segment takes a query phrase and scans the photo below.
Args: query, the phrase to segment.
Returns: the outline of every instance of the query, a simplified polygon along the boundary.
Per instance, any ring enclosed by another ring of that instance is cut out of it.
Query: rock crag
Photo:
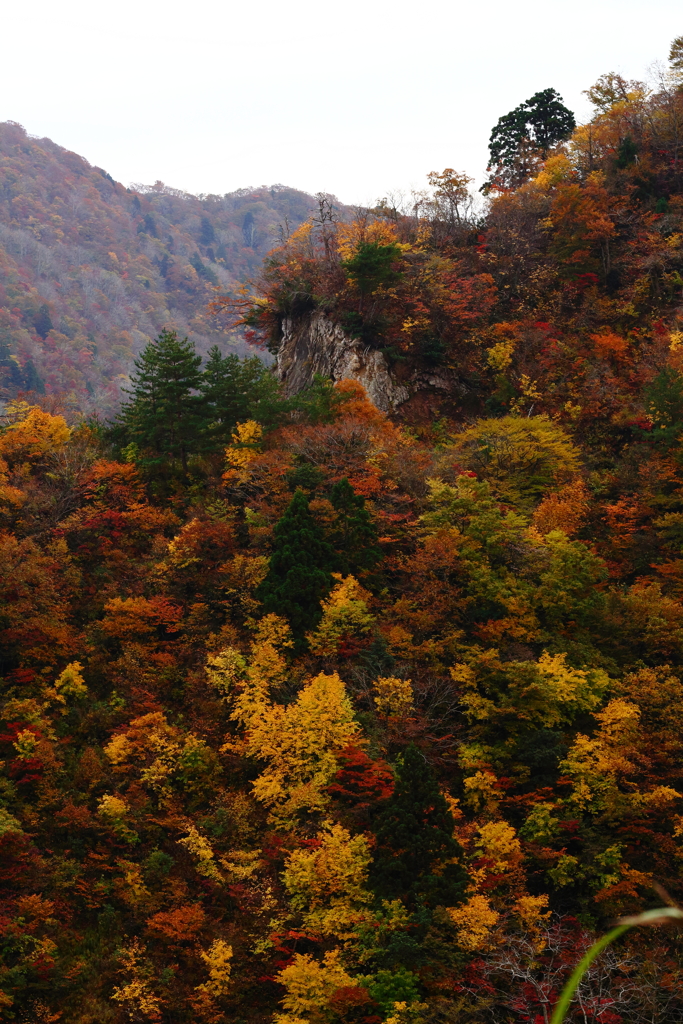
[[[316,312],[305,317],[284,319],[283,336],[277,355],[276,367],[278,378],[284,385],[287,395],[295,395],[311,384],[316,374],[338,381],[349,378],[359,381],[376,407],[385,413],[405,415],[412,406],[439,406],[444,399],[463,391],[462,385],[448,373],[429,372],[401,367],[401,379],[391,370],[382,352],[369,347],[359,340],[351,337],[321,312]]]
[[[408,389],[395,383],[382,353],[347,335],[339,325],[333,323],[323,313],[315,313],[307,317],[295,320],[288,318],[283,323],[283,338],[277,354],[277,373],[288,395],[296,394],[312,383],[315,374],[337,381],[348,378],[358,380],[365,388],[368,395],[377,408],[385,412],[393,412],[410,397]]]

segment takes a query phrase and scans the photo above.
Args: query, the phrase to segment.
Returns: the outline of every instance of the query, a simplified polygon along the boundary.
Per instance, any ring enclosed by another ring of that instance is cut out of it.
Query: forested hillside
[[[83,1024],[549,1024],[563,986],[594,940],[625,916],[667,906],[672,920],[683,891],[683,36],[654,87],[606,73],[589,91],[594,116],[581,126],[553,89],[544,89],[502,116],[492,133],[484,212],[475,210],[467,177],[451,168],[429,175],[429,189],[402,205],[389,199],[342,222],[325,204],[270,252],[251,292],[217,300],[222,317],[277,353],[286,323],[321,315],[382,355],[398,381],[420,372],[435,383],[391,417],[374,406],[357,380],[317,380],[288,398],[261,362],[214,350],[203,359],[182,331],[164,330],[141,348],[125,405],[114,423],[66,418],[34,400],[8,402],[0,431],[0,910],[0,1011],[7,1020]],[[672,1024],[683,1019],[683,940],[661,919],[620,933],[586,972],[565,1018],[573,1024]],[[136,197],[99,175],[145,253],[164,243],[177,197],[138,195],[139,214],[125,213]],[[207,229],[195,243],[207,268],[220,258]]]
[[[111,414],[119,407],[121,378],[131,370],[132,358],[164,327],[175,328],[193,339],[203,354],[213,342],[243,354],[242,338],[222,335],[206,312],[216,287],[232,292],[259,267],[264,254],[274,245],[280,225],[298,226],[314,210],[315,198],[283,186],[242,190],[229,195],[195,197],[162,185],[129,189],[113,181],[109,174],[47,139],[31,138],[19,124],[0,124],[0,399],[22,392],[56,396],[74,412]]]
[[[483,190],[490,199],[484,217],[472,214],[471,179],[449,168],[429,175],[430,187],[397,204],[386,200],[352,220],[305,223],[267,257],[260,282],[261,297],[253,304],[226,299],[223,308],[276,353],[287,321],[322,314],[384,356],[397,380],[409,383],[417,372],[434,383],[427,408],[420,394],[398,412],[418,425],[441,416],[461,425],[480,415],[546,413],[590,441],[594,452],[618,451],[651,423],[663,426],[674,412],[669,391],[681,349],[682,310],[683,200],[681,193],[682,132],[679,73],[674,71],[655,90],[608,73],[588,91],[595,114],[590,122],[573,130],[574,118],[550,89],[503,116],[492,132],[490,177]],[[534,121],[549,126],[545,139],[534,142]]]

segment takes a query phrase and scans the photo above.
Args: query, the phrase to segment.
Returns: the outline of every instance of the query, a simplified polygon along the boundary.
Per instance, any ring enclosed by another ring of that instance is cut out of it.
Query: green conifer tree
[[[337,513],[329,539],[337,553],[337,563],[339,571],[345,574],[371,569],[382,559],[382,553],[377,545],[378,537],[377,530],[365,506],[365,499],[353,490],[347,478],[343,478],[331,489],[330,500]]]
[[[297,394],[291,401],[291,407],[301,413],[309,423],[313,424],[334,422],[347,398],[336,390],[331,379],[315,373],[312,383]]]
[[[455,906],[462,900],[467,882],[466,872],[457,864],[450,863],[463,852],[453,836],[454,821],[445,799],[439,790],[435,775],[420,751],[412,744],[406,749],[398,767],[398,776],[394,792],[376,818],[373,830],[377,839],[377,850],[372,867],[370,881],[377,895],[384,899],[403,898],[410,904]]]
[[[324,538],[321,530],[310,513],[308,501],[303,491],[297,490],[284,514],[275,527],[275,541],[268,574],[256,593],[262,602],[266,613],[274,613],[288,618],[300,650],[304,643],[305,633],[316,626],[321,616],[320,601],[328,595],[332,583],[331,570],[334,560],[334,552]]]
[[[216,241],[215,231],[212,223],[208,217],[204,216],[201,219],[201,226],[199,240],[202,245],[207,246]]]
[[[674,367],[664,366],[644,389],[644,405],[654,427],[643,432],[643,437],[650,443],[660,448],[669,449],[677,444],[683,431],[683,375]]]
[[[550,149],[556,144],[569,138],[576,125],[574,114],[562,103],[562,98],[555,89],[549,88],[538,92],[516,108],[500,118],[492,130],[489,142],[489,168],[494,172],[489,182],[481,187],[484,192],[496,182],[516,187],[524,183],[533,172],[536,166],[535,157],[546,158]]]
[[[206,426],[205,401],[198,391],[201,381],[201,357],[195,354],[194,345],[187,339],[179,340],[175,331],[163,330],[156,340],[149,343],[135,364],[135,371],[132,376],[131,401],[123,408],[121,416],[125,434],[158,463],[179,459],[186,474],[188,456],[199,452],[203,449]]]
[[[216,345],[209,352],[202,377],[201,392],[205,399],[208,419],[210,423],[209,443],[216,451],[227,444],[236,424],[252,418],[265,426],[270,426],[271,412],[270,405],[281,402],[277,381],[267,366],[257,357],[242,360],[235,354],[223,356]]]
[[[353,256],[343,261],[342,265],[350,278],[354,280],[362,295],[368,294],[383,286],[388,287],[397,283],[401,277],[400,272],[394,268],[401,255],[401,248],[397,243],[383,244],[375,242],[362,242],[357,248]]]
[[[200,278],[203,278],[215,286],[219,283],[216,275],[212,268],[204,263],[199,253],[195,252],[190,258],[189,263],[193,267]]]

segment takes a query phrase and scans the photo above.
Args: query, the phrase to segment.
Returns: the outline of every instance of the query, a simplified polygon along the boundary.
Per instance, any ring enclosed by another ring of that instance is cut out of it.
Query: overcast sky
[[[427,172],[452,166],[481,180],[486,164],[488,135],[497,118],[540,89],[555,87],[580,120],[589,111],[582,93],[602,73],[613,69],[628,77],[644,77],[653,61],[666,59],[671,39],[683,33],[683,5],[680,0],[573,0],[572,4],[537,0],[425,0],[356,0],[325,4],[304,0],[248,2],[120,0],[113,2],[35,0],[3,9],[0,120],[18,120],[31,135],[46,136],[82,155],[124,183],[161,181],[195,193],[225,193],[240,187],[280,182],[312,192],[328,191],[348,203],[369,203],[390,191],[423,186]]]

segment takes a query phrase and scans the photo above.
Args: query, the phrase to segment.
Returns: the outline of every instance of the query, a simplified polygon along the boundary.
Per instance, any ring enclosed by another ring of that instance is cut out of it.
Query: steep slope
[[[475,223],[456,206],[464,175],[429,175],[435,191],[417,214],[378,207],[344,223],[321,214],[292,231],[266,259],[262,296],[225,300],[226,315],[276,352],[286,391],[303,389],[315,372],[365,379],[371,399],[354,380],[320,381],[296,402],[282,402],[262,364],[211,358],[202,378],[191,346],[170,338],[148,345],[127,430],[99,431],[36,405],[17,403],[0,422],[0,1018],[29,1024],[545,1024],[558,1018],[560,991],[595,941],[619,919],[683,900],[683,185],[678,128],[683,122],[682,36],[671,47],[672,76],[657,93],[607,74],[591,89],[596,116],[555,151],[531,162],[525,134],[504,165],[486,222]],[[683,935],[656,915],[620,936],[591,963],[563,1020],[568,1024],[672,1024],[683,1020]],[[160,187],[138,195],[141,246],[163,241],[172,271],[168,240],[192,238],[191,201]],[[200,218],[196,263],[222,259]],[[430,375],[454,388],[441,396],[415,386]],[[33,330],[51,344],[47,308],[37,312]]]
[[[328,372],[335,381],[351,374],[367,387],[378,407],[418,423],[445,417],[457,424],[483,414],[548,414],[580,431],[589,430],[598,445],[624,445],[653,418],[648,386],[664,367],[680,370],[683,317],[683,178],[680,155],[680,126],[683,115],[683,71],[651,89],[608,73],[588,92],[595,107],[591,122],[530,163],[523,138],[512,169],[521,184],[490,184],[486,216],[473,216],[467,208],[467,178],[449,169],[429,176],[431,187],[416,204],[395,210],[383,203],[347,222],[307,222],[267,256],[261,280],[261,298],[232,321],[249,326],[277,356],[281,378],[290,394],[309,383],[313,372]]]
[[[295,227],[311,214],[317,202],[311,195],[280,185],[242,190],[222,196],[192,196],[158,183],[129,190],[105,172],[49,140],[29,137],[21,126],[8,121],[0,129],[0,397],[10,397],[20,391],[55,394],[77,409],[109,414],[118,406],[121,382],[129,370],[133,356],[165,325],[189,335],[203,354],[213,343],[242,353],[246,349],[239,333],[227,335],[206,313],[216,288],[230,292],[256,271],[264,255],[274,244],[280,223]]]

